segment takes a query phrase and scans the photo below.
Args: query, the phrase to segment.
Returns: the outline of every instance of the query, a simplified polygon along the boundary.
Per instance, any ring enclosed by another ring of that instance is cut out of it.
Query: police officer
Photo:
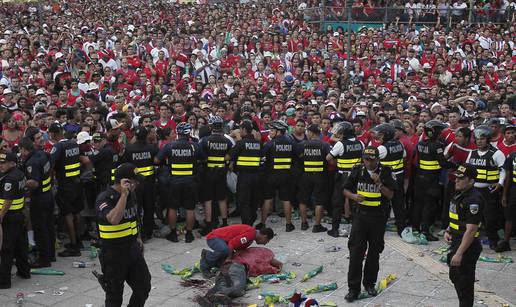
[[[450,202],[449,217],[449,225],[445,232],[445,240],[451,244],[450,250],[447,256],[447,262],[449,266],[449,276],[456,290],[459,300],[459,306],[464,307],[468,306],[473,306],[475,274],[476,263],[482,250],[481,244],[478,238],[479,234],[479,226],[481,222],[485,202],[481,194],[474,186],[475,178],[478,178],[477,172],[473,166],[469,165],[464,166],[462,165],[457,168],[456,175],[455,194]]]
[[[449,168],[453,167],[453,163],[448,162],[444,156],[444,144],[439,140],[442,130],[447,126],[437,120],[429,120],[425,125],[424,131],[427,139],[420,141],[417,146],[416,151],[417,157],[416,162],[414,188],[415,192],[415,200],[412,207],[411,222],[413,227],[417,229],[419,228],[428,241],[438,241],[437,237],[430,233],[429,228],[433,222],[436,211],[436,207],[440,202],[442,193],[439,183],[439,177],[443,168]]]
[[[179,139],[167,144],[160,150],[155,158],[155,163],[159,164],[165,160],[170,167],[170,201],[168,204],[168,220],[171,231],[169,235],[165,238],[172,242],[178,242],[176,229],[177,219],[177,211],[180,206],[187,210],[185,243],[191,243],[194,239],[192,231],[195,221],[194,211],[196,199],[197,187],[195,175],[196,175],[196,164],[199,157],[199,150],[197,144],[190,142],[189,137],[191,130],[191,125],[182,121],[175,129]]]
[[[137,172],[145,178],[136,188],[137,203],[140,210],[143,210],[143,227],[141,237],[144,242],[152,238],[154,224],[156,176],[155,177],[154,158],[157,153],[158,149],[156,145],[149,144],[147,141],[148,132],[148,128],[142,127],[137,127],[135,130],[135,143],[126,145],[122,162],[131,163],[136,166]]]
[[[516,151],[508,155],[506,159],[504,167],[506,176],[505,180],[503,193],[502,200],[502,205],[504,209],[505,224],[504,231],[504,240],[499,243],[495,251],[498,253],[501,252],[512,251],[509,243],[513,228],[513,225],[516,220]],[[505,129],[516,129],[516,125],[510,125]]]
[[[260,163],[262,154],[262,144],[253,137],[253,124],[248,120],[244,120],[240,126],[240,135],[242,139],[237,141],[231,152],[231,163],[230,167],[238,174],[238,178],[236,192],[237,201],[240,208],[240,215],[242,219],[242,223],[252,226],[256,220],[256,211],[263,201],[262,188],[262,176]]]
[[[265,227],[267,216],[272,207],[272,203],[277,190],[279,193],[279,198],[283,203],[283,207],[286,220],[286,232],[292,232],[295,228],[291,221],[292,211],[292,206],[291,202],[294,196],[294,188],[292,182],[293,181],[291,168],[295,157],[294,145],[291,139],[284,134],[288,128],[288,124],[281,120],[276,120],[271,125],[270,135],[271,140],[265,144],[263,149],[266,166],[264,200],[261,213],[261,222],[255,226],[259,229]]]
[[[24,215],[22,211],[25,203],[25,186],[26,180],[24,174],[16,166],[17,156],[12,153],[2,153],[0,156],[0,171],[2,175],[0,178],[0,221],[2,225],[3,237],[0,255],[0,289],[7,289],[11,288],[11,270],[14,258],[16,261],[17,275],[25,280],[30,278],[30,267],[28,261],[28,241]]]
[[[384,248],[384,233],[389,211],[389,201],[393,196],[396,185],[391,168],[380,164],[379,152],[376,147],[368,146],[363,150],[363,165],[357,165],[353,167],[349,176],[344,184],[344,196],[358,203],[354,210],[354,216],[348,244],[350,253],[349,260],[348,283],[349,291],[345,298],[349,303],[357,299],[361,288],[361,281],[367,293],[372,296],[376,296],[377,292],[375,288],[379,267],[379,257]],[[365,257],[364,271],[362,280],[362,264]]]
[[[143,253],[143,243],[139,237],[138,210],[134,190],[138,180],[143,180],[137,173],[136,167],[128,162],[119,166],[115,172],[115,184],[109,187],[99,195],[96,201],[96,212],[101,250],[99,254],[99,258],[103,274],[104,289],[106,293],[105,307],[117,307],[122,305],[123,297],[124,281],[133,289],[128,306],[144,306],[151,287],[151,277]]]
[[[505,162],[505,157],[501,151],[493,147],[490,142],[492,135],[492,131],[490,127],[482,125],[474,129],[473,132],[477,149],[471,151],[466,159],[466,163],[475,167],[477,171],[477,175],[474,186],[482,195],[485,201],[485,210],[483,210],[486,233],[489,240],[489,245],[492,250],[496,250],[499,237],[497,232],[500,227],[500,222],[502,219],[502,208],[500,204],[500,197],[506,173],[503,167]]]
[[[107,141],[107,135],[100,133],[96,133],[92,136],[94,148],[94,152],[90,159],[94,166],[94,173],[97,187],[97,191],[104,191],[111,183],[114,178],[112,176],[118,164],[119,157],[118,154],[114,148],[112,143]]]
[[[224,120],[219,116],[212,116],[209,120],[211,131],[211,135],[205,137],[200,140],[199,146],[201,158],[206,163],[203,163],[204,169],[203,175],[201,178],[201,199],[204,203],[205,212],[205,227],[201,231],[202,236],[208,234],[213,229],[212,220],[212,206],[214,202],[218,202],[221,218],[222,216],[222,227],[227,226],[228,209],[227,206],[227,172],[226,161],[230,160],[229,152],[232,148],[232,144],[230,140],[224,136],[223,132]],[[218,221],[213,224],[218,225]]]
[[[394,195],[391,201],[393,211],[396,221],[397,231],[400,236],[406,224],[405,200],[404,195],[404,175],[406,152],[402,143],[398,140],[394,139],[396,130],[393,125],[387,123],[378,125],[371,130],[375,134],[375,138],[381,145],[377,147],[380,155],[380,164],[384,166],[390,166],[396,178],[396,190],[394,191]]]
[[[321,131],[318,125],[313,124],[307,127],[307,134],[308,140],[301,143],[296,146],[296,152],[301,161],[302,176],[299,180],[297,198],[299,202],[302,223],[301,230],[307,230],[309,226],[307,220],[307,205],[312,201],[312,195],[315,209],[315,222],[311,232],[316,233],[328,231],[321,223],[323,206],[326,202],[328,193],[327,188],[327,172],[326,157],[330,151],[330,145],[321,141],[320,138]]]
[[[351,123],[344,121],[336,124],[332,130],[333,137],[338,140],[326,158],[327,161],[336,165],[338,170],[335,175],[334,188],[332,195],[332,229],[327,232],[329,236],[338,237],[339,235],[339,229],[343,206],[347,206],[349,211],[349,203],[348,199],[345,199],[343,193],[343,185],[350,173],[352,169],[356,164],[360,164],[362,153],[364,146],[362,142],[355,138],[354,128]]]
[[[54,212],[54,198],[52,192],[52,182],[50,156],[46,153],[35,148],[35,145],[30,138],[26,137],[20,140],[19,145],[21,156],[23,160],[23,168],[27,180],[26,185],[31,199],[30,210],[31,223],[33,228],[35,241],[39,256],[38,260],[30,266],[34,268],[50,267],[52,261],[55,261],[55,243]]]
[[[70,243],[65,245],[66,249],[57,255],[61,257],[73,257],[81,255],[80,248],[83,246],[78,237],[79,223],[79,214],[84,207],[84,200],[81,182],[80,183],[81,163],[85,164],[89,163],[89,159],[83,155],[81,157],[79,147],[74,139],[65,139],[63,136],[63,129],[61,125],[57,123],[53,123],[48,130],[52,138],[57,141],[54,145],[50,153],[52,164],[54,166],[58,187],[56,197],[56,202],[64,219],[68,232]]]

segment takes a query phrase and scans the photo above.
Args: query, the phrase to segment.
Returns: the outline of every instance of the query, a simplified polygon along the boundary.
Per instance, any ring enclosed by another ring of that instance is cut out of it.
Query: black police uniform
[[[512,152],[506,159],[505,163],[504,168],[509,179],[509,185],[504,189],[508,189],[507,206],[504,210],[504,214],[505,220],[512,222],[515,226],[516,218],[516,152]]]
[[[459,247],[466,229],[466,225],[471,224],[480,225],[485,202],[480,192],[476,188],[472,188],[466,191],[456,193],[450,202],[449,217],[449,228],[452,239],[450,250],[446,260],[449,266],[451,261]],[[449,275],[450,279],[454,285],[460,302],[459,306],[464,307],[469,306],[473,306],[475,274],[476,263],[482,251],[482,247],[478,237],[479,233],[477,232],[474,240],[463,255],[460,266],[450,266]]]
[[[114,182],[114,173],[116,168],[119,164],[119,156],[118,154],[110,143],[106,143],[104,146],[97,151],[90,158],[94,166],[95,170],[95,176],[97,184],[97,191],[104,191],[108,186]]]
[[[415,179],[414,183],[415,197],[411,210],[411,222],[414,228],[420,228],[422,232],[428,233],[430,227],[433,223],[437,207],[442,198],[442,191],[439,182],[440,175],[443,168],[449,168],[453,167],[453,163],[448,162],[444,156],[444,146],[441,142],[428,139],[419,142],[416,149],[417,159],[417,163],[415,173]]]
[[[39,261],[43,264],[48,264],[55,259],[55,230],[54,225],[55,221],[54,214],[54,198],[52,192],[52,182],[50,156],[46,153],[40,150],[33,150],[25,160],[23,167],[27,180],[31,179],[38,182],[38,187],[30,190],[30,213],[32,226],[34,233],[34,237],[37,249],[39,253]]]
[[[340,141],[335,144],[330,153],[336,160],[337,164],[337,173],[335,174],[334,187],[332,195],[332,230],[338,230],[340,223],[345,199],[343,193],[343,186],[347,179],[351,171],[354,166],[361,163],[361,158],[364,147],[362,142],[355,138],[352,138]]]
[[[503,212],[500,200],[500,191],[492,193],[491,185],[500,182],[500,173],[501,167],[499,167],[493,157],[498,150],[490,145],[489,148],[485,154],[480,155],[478,149],[472,151],[468,157],[466,163],[473,166],[477,169],[477,176],[475,179],[475,187],[482,195],[485,201],[485,209],[483,211],[486,234],[490,242],[490,244],[496,246],[499,239],[497,231],[502,228]],[[503,154],[498,151],[498,155]]]
[[[389,200],[381,194],[380,187],[374,183],[368,171],[364,165],[356,165],[352,170],[343,187],[346,190],[366,197],[364,201],[356,205],[348,245],[350,252],[350,258],[348,276],[348,286],[350,290],[358,294],[360,291],[360,285],[361,281],[365,288],[374,287],[377,279],[379,267],[379,257],[384,248],[384,235],[389,209]],[[393,191],[397,188],[393,176],[392,171],[389,167],[379,166],[374,172],[380,175],[381,183],[387,188]],[[363,271],[363,281],[362,278],[362,264],[367,250],[367,254]]]
[[[158,160],[167,162],[170,167],[170,194],[169,192],[170,201],[166,204],[169,209],[176,209],[182,207],[187,210],[194,210],[197,197],[197,184],[195,174],[199,152],[197,143],[191,143],[187,138],[181,138],[164,146],[156,156]]]
[[[105,303],[106,307],[122,306],[124,283],[126,281],[133,291],[129,302],[129,306],[144,306],[151,287],[151,276],[144,258],[142,248],[137,240],[139,232],[138,219],[138,210],[134,193],[130,192],[127,198],[126,206],[122,220],[116,225],[111,225],[108,221],[106,216],[116,205],[122,195],[110,186],[108,189],[99,195],[96,202],[96,208],[97,222],[101,247],[99,258],[104,277],[106,294]]]
[[[6,200],[11,200],[12,202],[10,207],[2,221],[3,238],[0,256],[0,288],[11,288],[11,269],[14,258],[16,261],[17,275],[25,279],[30,278],[30,267],[28,261],[28,244],[27,231],[25,223],[25,217],[22,211],[25,203],[25,186],[26,180],[23,172],[15,167],[0,177],[0,209]]]
[[[260,141],[255,140],[252,135],[246,135],[241,140],[237,141],[231,153],[231,161],[233,162],[235,171],[238,175],[237,188],[236,194],[242,220],[242,224],[253,225],[257,217],[257,209],[263,201],[263,195],[262,186],[263,182],[261,164],[262,146]]]
[[[58,186],[56,197],[56,202],[60,209],[63,216],[70,214],[78,214],[84,207],[84,200],[82,186],[80,180],[81,169],[79,145],[73,140],[63,139],[55,144],[50,154],[55,169]]]
[[[281,135],[266,143],[263,148],[263,155],[265,158],[266,168],[264,198],[265,200],[274,198],[276,191],[279,191],[279,199],[282,201],[292,201],[294,197],[294,189],[291,169],[295,158],[295,148],[292,140],[285,135]]]
[[[327,170],[326,157],[330,150],[330,145],[319,140],[308,140],[301,143],[296,147],[296,152],[299,157],[301,165],[302,173],[298,183],[297,201],[302,204],[310,204],[313,196],[314,204],[320,206],[325,204],[329,195],[326,183]]]
[[[223,135],[219,133],[214,133],[201,139],[199,143],[199,147],[201,154],[202,160],[205,160],[201,182],[200,201],[216,201],[225,200],[227,197],[227,185],[226,181],[227,169],[225,161],[225,156],[228,154],[232,147],[231,141]]]
[[[152,235],[154,224],[155,201],[156,189],[156,181],[154,159],[158,150],[157,146],[138,141],[136,143],[127,145],[123,157],[122,162],[128,162],[135,165],[137,168],[137,172],[145,178],[136,188],[136,194],[139,208],[143,210],[143,237],[148,238]]]
[[[405,153],[405,149],[402,143],[393,139],[382,144],[386,151],[386,155],[380,161],[381,165],[392,167],[391,168],[396,178],[396,189],[391,200],[392,207],[396,221],[396,223],[398,234],[401,234],[406,225],[406,217],[404,186],[404,173],[405,165],[404,159]]]

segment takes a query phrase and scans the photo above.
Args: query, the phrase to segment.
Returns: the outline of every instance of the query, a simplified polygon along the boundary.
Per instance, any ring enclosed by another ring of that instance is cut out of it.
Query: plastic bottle
[[[73,267],[76,268],[84,268],[92,266],[90,262],[78,261],[74,261],[72,264]]]
[[[16,303],[18,306],[22,306],[24,302],[24,294],[22,292],[18,292],[20,293],[17,293],[16,298]]]

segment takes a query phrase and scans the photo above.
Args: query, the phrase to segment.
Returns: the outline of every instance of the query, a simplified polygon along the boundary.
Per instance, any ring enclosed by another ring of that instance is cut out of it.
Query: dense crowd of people
[[[510,250],[509,242],[516,210],[514,187],[516,181],[515,126],[516,49],[512,19],[514,1],[483,1],[476,4],[475,18],[485,10],[478,23],[467,23],[462,1],[411,1],[398,4],[405,12],[387,20],[383,28],[363,28],[351,33],[350,46],[343,27],[322,27],[308,18],[307,10],[319,6],[319,1],[250,1],[246,3],[184,4],[141,0],[137,1],[53,1],[0,5],[0,118],[1,122],[0,157],[3,240],[0,270],[0,287],[10,287],[10,273],[13,257],[18,265],[26,262],[27,254],[13,246],[27,242],[23,222],[17,214],[30,215],[28,240],[40,254],[33,267],[48,267],[55,259],[56,224],[60,233],[66,231],[69,240],[59,257],[79,257],[83,240],[120,238],[127,234],[139,233],[144,242],[152,238],[157,218],[171,226],[167,239],[178,243],[177,220],[186,220],[185,242],[192,242],[197,226],[203,236],[228,223],[228,216],[241,217],[242,223],[264,229],[277,197],[281,201],[287,232],[293,231],[292,212],[299,209],[302,230],[308,230],[308,210],[314,209],[313,232],[325,232],[338,238],[341,220],[352,221],[356,206],[378,206],[375,191],[349,192],[352,169],[360,163],[365,148],[377,147],[382,167],[391,167],[395,180],[391,204],[399,235],[407,226],[424,234],[428,240],[438,240],[436,230],[453,224],[454,215],[448,213],[454,190],[455,169],[464,162],[476,167],[478,175],[475,185],[486,200],[482,223],[491,248],[501,252]],[[115,177],[117,167],[131,162],[143,178],[136,188],[136,204],[131,216],[142,216],[136,226],[127,215],[103,214],[122,193],[107,187],[127,177]],[[371,1],[354,1],[353,13],[369,15],[382,4]],[[448,16],[465,22],[436,22],[445,6],[452,9]],[[204,205],[204,220],[195,221],[194,209],[198,203]],[[332,221],[330,231],[320,223],[325,213]],[[19,276],[28,277],[28,267],[19,266]],[[125,228],[112,228],[111,221],[122,221]],[[503,240],[497,233],[505,228]],[[102,216],[97,228],[93,221]],[[344,4],[333,1],[334,8]]]

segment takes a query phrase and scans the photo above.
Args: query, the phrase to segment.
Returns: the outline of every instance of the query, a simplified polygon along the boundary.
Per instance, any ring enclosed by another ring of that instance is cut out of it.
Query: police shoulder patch
[[[4,188],[5,191],[10,191],[12,187],[11,183],[5,183]]]
[[[479,205],[477,204],[470,204],[469,207],[471,214],[475,215],[476,214],[479,212]]]
[[[435,151],[439,154],[443,153],[443,149],[441,148],[439,148]]]

